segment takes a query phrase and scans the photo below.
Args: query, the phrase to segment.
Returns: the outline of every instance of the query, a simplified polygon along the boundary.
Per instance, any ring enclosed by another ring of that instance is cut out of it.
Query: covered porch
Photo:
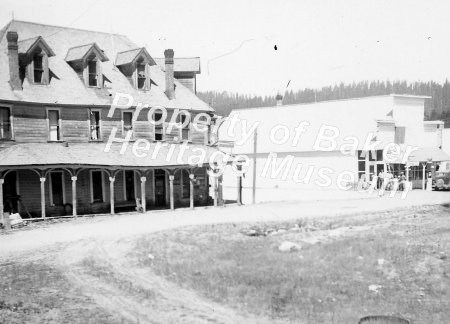
[[[184,150],[184,156],[178,155],[179,145],[163,149],[153,156],[139,157],[132,153],[130,148],[124,151],[120,144],[105,152],[105,146],[100,144],[65,144],[50,144],[18,145],[0,152],[0,210],[18,211],[26,217],[37,218],[44,218],[53,216],[107,213],[113,214],[121,211],[134,210],[145,211],[153,209],[188,207],[192,209],[196,206],[218,205],[220,200],[220,179],[211,176],[212,169],[208,163],[208,156],[218,150],[208,147],[202,148],[207,156],[202,163],[192,164],[188,157],[194,158],[195,150]],[[168,149],[173,151],[172,157],[168,158]]]

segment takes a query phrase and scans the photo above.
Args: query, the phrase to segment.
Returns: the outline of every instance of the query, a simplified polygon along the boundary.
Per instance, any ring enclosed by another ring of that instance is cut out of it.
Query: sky
[[[444,81],[450,74],[450,1],[445,0],[439,1],[398,0],[394,1],[342,0],[285,0],[281,1],[269,0],[128,0],[124,1],[98,0],[59,1],[51,0],[0,0],[0,26],[7,24],[14,14],[15,19],[71,27],[123,34],[140,46],[146,46],[152,56],[162,58],[164,49],[173,47],[176,57],[199,56],[202,64],[197,87],[199,91],[213,90],[262,95],[274,95],[279,91],[292,90],[368,80]]]

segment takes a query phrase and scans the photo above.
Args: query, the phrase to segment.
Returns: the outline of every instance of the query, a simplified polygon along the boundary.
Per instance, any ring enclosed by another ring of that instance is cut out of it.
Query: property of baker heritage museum
[[[0,30],[0,185],[0,208],[10,212],[18,212],[27,217],[41,217],[134,210],[137,204],[145,209],[208,205],[211,199],[210,182],[208,174],[208,158],[204,159],[205,163],[193,168],[186,160],[199,148],[205,151],[207,157],[218,150],[210,141],[210,125],[215,117],[214,110],[196,96],[196,74],[200,73],[200,58],[174,58],[174,51],[170,49],[164,52],[164,58],[152,58],[145,48],[138,46],[122,35],[51,26],[14,20]],[[156,155],[149,154],[143,158],[132,153],[132,144],[139,139],[148,139],[151,153],[162,142],[171,144],[159,147]],[[135,100],[129,109],[115,109],[112,116],[108,115],[117,93],[127,94]],[[149,118],[160,122],[164,113],[148,114],[149,109],[143,110],[135,117],[137,102],[150,107],[161,106],[168,112],[163,124],[150,123]],[[169,128],[175,109],[189,112],[190,119],[186,121],[187,114],[176,115],[175,127]],[[203,128],[192,127],[196,116],[201,113],[208,114],[212,118],[196,119],[198,124],[204,123]],[[104,148],[112,134],[115,139],[107,153]],[[120,151],[127,136],[130,143],[123,155]],[[184,153],[180,159],[178,152],[183,149]],[[181,146],[188,142],[187,150]]]
[[[309,104],[282,105],[280,95],[277,106],[257,108],[232,110],[228,120],[220,126],[219,135],[224,144],[232,142],[234,145],[223,145],[234,154],[246,154],[250,159],[248,170],[238,185],[235,176],[229,174],[228,169],[224,174],[223,191],[224,199],[235,197],[235,186],[242,186],[242,202],[283,200],[329,196],[331,198],[348,195],[347,189],[351,191],[362,176],[368,181],[381,174],[390,173],[394,179],[405,176],[414,189],[422,189],[433,186],[438,190],[448,186],[448,179],[440,179],[435,183],[427,179],[449,170],[450,156],[442,150],[444,122],[440,121],[424,121],[424,102],[430,97],[392,94],[354,99],[329,101]],[[395,156],[382,154],[386,149],[394,147],[391,143],[399,145],[399,150]],[[349,154],[350,149],[356,141],[355,154]],[[255,132],[250,134],[251,127],[255,127]]]

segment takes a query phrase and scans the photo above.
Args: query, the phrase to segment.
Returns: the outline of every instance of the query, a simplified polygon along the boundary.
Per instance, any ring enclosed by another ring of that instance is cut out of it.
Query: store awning
[[[408,161],[411,162],[423,162],[430,161],[437,162],[446,161],[450,161],[450,155],[449,155],[440,149],[438,148],[427,147],[427,148],[422,147],[418,149],[418,150],[411,153]]]

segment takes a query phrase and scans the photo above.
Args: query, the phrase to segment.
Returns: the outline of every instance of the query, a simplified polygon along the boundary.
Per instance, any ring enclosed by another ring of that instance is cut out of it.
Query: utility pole
[[[254,141],[253,160],[253,175],[252,198],[252,204],[255,204],[256,200],[256,175],[257,159],[257,155],[256,157],[257,151],[257,129],[256,127],[254,134]]]

